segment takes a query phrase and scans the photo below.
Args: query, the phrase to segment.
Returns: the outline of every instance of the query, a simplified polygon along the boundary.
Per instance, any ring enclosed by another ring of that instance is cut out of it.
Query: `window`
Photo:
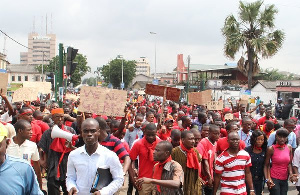
[[[21,76],[18,76],[18,81],[21,81]]]
[[[28,81],[28,76],[25,76],[24,79],[26,81]]]
[[[11,80],[14,81],[15,81],[15,76],[12,76]]]

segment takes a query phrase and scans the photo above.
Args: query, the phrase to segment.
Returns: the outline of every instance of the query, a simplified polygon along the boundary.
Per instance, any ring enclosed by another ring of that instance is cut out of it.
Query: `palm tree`
[[[247,60],[244,59],[243,54],[238,63],[238,67],[248,78],[248,89],[251,89],[252,85],[252,79],[255,74],[259,72],[259,63],[258,65],[259,55],[263,58],[267,58],[271,57],[276,54],[281,47],[285,36],[283,31],[274,29],[275,25],[274,24],[275,16],[278,12],[274,5],[268,5],[263,9],[262,7],[263,1],[258,1],[251,3],[245,3],[240,1],[239,5],[239,9],[238,18],[236,18],[232,15],[230,15],[225,19],[225,23],[222,29],[222,33],[225,38],[224,52],[227,57],[234,59],[234,57],[241,48],[246,50],[245,55],[247,55]]]

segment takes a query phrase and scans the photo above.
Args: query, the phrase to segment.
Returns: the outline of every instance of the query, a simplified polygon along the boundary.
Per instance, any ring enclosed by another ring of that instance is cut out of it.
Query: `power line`
[[[0,29],[1,34],[2,33],[10,39],[20,45],[28,49],[33,49],[31,48],[30,48],[22,44],[11,37],[4,32]]]

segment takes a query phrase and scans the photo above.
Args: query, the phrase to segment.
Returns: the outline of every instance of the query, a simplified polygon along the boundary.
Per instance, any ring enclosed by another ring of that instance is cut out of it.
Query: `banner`
[[[124,114],[124,110],[126,103],[127,96],[127,92],[124,90],[120,90],[104,88],[91,87],[87,86],[83,86],[81,89],[80,96],[80,104],[78,108],[78,111],[85,112],[89,112],[98,114],[102,115],[113,116],[123,116]]]
[[[210,110],[222,110],[223,108],[223,101],[221,100],[219,101],[212,101],[207,103],[207,109]]]
[[[7,95],[7,90],[8,78],[8,74],[6,73],[0,73],[0,93],[2,89],[2,94],[5,95]]]
[[[74,94],[66,94],[65,97],[65,99],[72,100],[78,101],[76,100],[79,100],[77,99],[81,97],[79,95],[77,96]]]
[[[228,113],[224,115],[224,119],[227,120],[233,120],[233,114],[232,113]]]
[[[37,88],[26,88],[22,87],[24,88],[20,88],[15,91],[14,92],[12,100],[12,102],[16,102],[31,101],[35,101],[37,100],[37,96],[39,91],[38,92]]]
[[[200,105],[204,105],[211,101],[212,99],[212,94],[211,96],[212,90],[204,90],[206,91],[198,92],[192,92],[188,93],[188,100],[189,104],[193,105],[196,104]]]
[[[179,101],[181,90],[177,88],[168,87],[157,85],[150,84],[146,84],[146,88],[145,93],[149,95],[161,96],[164,97],[164,91],[166,87],[166,99],[168,100],[175,101]]]
[[[34,82],[26,81],[24,82],[23,83],[23,88],[37,88],[38,92],[43,93],[41,94],[46,94],[51,93],[51,82]]]

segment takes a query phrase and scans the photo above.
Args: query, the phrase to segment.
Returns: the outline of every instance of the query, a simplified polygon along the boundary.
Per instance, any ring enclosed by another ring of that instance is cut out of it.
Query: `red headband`
[[[29,113],[33,114],[32,113],[31,109],[30,111],[24,112],[25,113],[20,113],[20,115],[25,115]]]

